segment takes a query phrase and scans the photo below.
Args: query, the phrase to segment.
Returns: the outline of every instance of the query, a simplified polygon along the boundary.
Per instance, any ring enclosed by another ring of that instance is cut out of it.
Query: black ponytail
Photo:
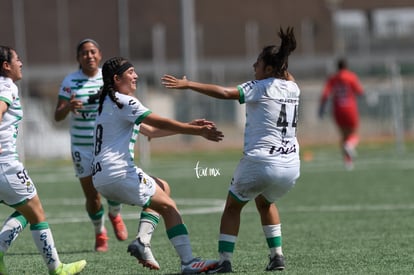
[[[114,88],[114,77],[122,66],[124,64],[128,62],[125,58],[119,57],[113,57],[105,62],[102,68],[102,72],[104,85],[103,84],[101,95],[100,93],[99,102],[98,113],[101,114],[102,110],[103,103],[107,94],[113,102],[121,109],[123,108],[123,104],[119,102],[118,98],[115,95],[116,90]]]
[[[288,27],[285,32],[281,27],[278,34],[278,35],[281,40],[281,45],[278,47],[274,45],[268,46],[263,49],[261,55],[260,53],[260,57],[264,62],[265,66],[270,66],[274,69],[274,73],[275,77],[286,79],[288,67],[288,58],[291,53],[296,49],[296,40],[294,35],[294,31],[293,27]]]
[[[296,48],[296,41],[293,30],[293,27],[288,27],[285,33],[282,28],[280,28],[279,35],[279,36],[281,40],[281,45],[279,49],[278,55],[283,62],[280,67],[280,73],[284,73],[287,72],[288,66],[288,57]]]

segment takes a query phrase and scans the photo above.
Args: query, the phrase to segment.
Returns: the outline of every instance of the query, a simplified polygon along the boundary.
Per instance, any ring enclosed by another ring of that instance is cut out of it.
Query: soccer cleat
[[[207,274],[225,273],[229,273],[233,272],[232,269],[231,262],[226,260],[227,261],[224,261],[220,264],[219,264],[214,268],[208,271],[207,270]]]
[[[354,164],[352,160],[345,160],[344,162],[344,166],[347,171],[351,171],[354,170]]]
[[[347,144],[345,144],[344,147],[344,164],[345,168],[347,171],[351,171],[354,169],[354,165],[353,160],[355,156],[355,152],[353,148],[352,148]]]
[[[213,269],[218,265],[218,261],[216,260],[202,260],[199,258],[194,258],[194,259],[187,263],[182,263],[181,268],[181,273],[184,274],[199,274],[204,272],[208,272],[209,270]]]
[[[283,255],[276,255],[272,258],[269,257],[270,259],[269,263],[266,268],[266,271],[270,271],[277,270],[281,271],[285,269],[284,259]]]
[[[8,274],[5,266],[3,258],[4,254],[4,252],[0,252],[0,275],[6,275]]]
[[[345,153],[345,155],[352,159],[354,159],[357,155],[357,151],[356,153],[355,147],[348,144],[345,144],[343,147],[343,149]]]
[[[105,229],[100,233],[96,234],[95,243],[95,251],[98,252],[106,252],[108,249],[108,244],[107,240],[108,240],[107,234],[107,230]]]
[[[124,223],[122,218],[120,214],[116,215],[118,216],[112,217],[110,214],[108,215],[113,227],[115,235],[119,241],[123,241],[127,239],[128,237],[128,233],[126,225]]]
[[[74,263],[65,264],[61,263],[59,267],[56,270],[52,271],[49,272],[50,275],[74,275],[78,274],[83,270],[86,265],[86,261],[84,260],[80,260],[82,261],[72,262]]]
[[[150,244],[143,244],[139,238],[133,241],[128,247],[127,252],[129,252],[131,256],[134,256],[139,262],[141,264],[145,267],[146,267],[152,270],[157,270],[161,269],[158,263],[155,259],[152,253],[151,249]]]

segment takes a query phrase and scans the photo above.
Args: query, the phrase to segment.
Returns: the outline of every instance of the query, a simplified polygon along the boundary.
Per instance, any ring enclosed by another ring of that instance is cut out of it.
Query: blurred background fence
[[[361,142],[373,142],[386,141],[395,142],[396,150],[404,151],[404,142],[414,139],[414,75],[410,74],[402,75],[399,63],[384,62],[382,72],[378,74],[369,74],[363,71],[373,65],[364,64],[364,68],[357,68],[350,59],[351,66],[361,77],[361,81],[365,90],[365,95],[359,98],[358,102],[361,115]],[[181,136],[171,137],[153,140],[150,146],[152,151],[174,151],[191,150],[195,148],[213,150],[227,148],[242,148],[243,131],[245,118],[244,105],[240,105],[237,101],[222,101],[207,97],[188,91],[173,91],[162,88],[158,85],[149,85],[144,73],[140,74],[137,96],[151,109],[158,114],[187,122],[193,118],[205,118],[215,121],[225,134],[225,139],[221,144],[212,143],[200,138]],[[58,124],[53,121],[53,115],[56,102],[56,96],[30,96],[23,99],[25,114],[23,133],[24,141],[24,152],[27,157],[70,157],[69,147],[68,120]],[[324,84],[324,78],[306,77],[296,79],[301,89],[298,136],[302,145],[320,145],[337,143],[339,138],[329,111],[321,121],[317,115],[320,94]],[[253,72],[249,63],[242,64],[246,69],[245,75],[238,78],[225,78],[225,73],[219,69],[219,74],[213,65],[210,70],[200,72],[200,78],[204,81],[219,83],[225,85],[236,85],[252,78]],[[51,89],[56,95],[61,78],[54,80],[48,78],[46,82],[44,89]],[[295,73],[295,68],[304,63],[298,58],[292,58],[291,71]],[[332,60],[326,60],[327,64],[331,64]],[[171,73],[178,73],[171,69]],[[139,72],[143,67],[138,67]]]
[[[160,77],[167,73],[227,86],[236,85],[252,79],[254,75],[252,66],[263,45],[278,44],[276,33],[279,27],[294,26],[299,48],[290,57],[289,67],[301,89],[298,136],[302,145],[336,144],[339,138],[329,113],[320,121],[317,115],[320,94],[327,76],[334,71],[336,58],[340,56],[347,57],[350,68],[360,76],[366,94],[359,99],[361,115],[361,142],[389,141],[395,142],[397,151],[405,151],[404,143],[414,137],[414,5],[411,0],[362,1],[352,0],[260,0],[260,6],[256,0],[172,0],[168,1],[120,0],[0,0],[0,24],[5,27],[0,30],[3,43],[16,48],[24,63],[24,79],[18,82],[22,92],[25,115],[21,138],[20,153],[29,158],[70,158],[68,122],[55,123],[53,117],[59,86],[65,75],[77,69],[74,51],[77,42],[86,37],[95,38],[103,49],[104,59],[117,55],[125,56],[133,62],[140,77],[137,94],[142,101],[155,112],[165,116],[185,121],[200,117],[214,120],[226,135],[225,141],[218,144],[194,137],[176,136],[151,141],[150,145],[142,138],[142,156],[149,156],[151,151],[207,149],[241,148],[243,144],[244,106],[237,103],[217,100],[186,91],[168,91],[160,86]]]

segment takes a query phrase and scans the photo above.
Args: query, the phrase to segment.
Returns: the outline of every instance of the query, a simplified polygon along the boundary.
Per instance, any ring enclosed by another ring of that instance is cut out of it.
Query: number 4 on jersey
[[[286,108],[286,104],[282,104],[281,107],[280,114],[279,112],[279,117],[276,124],[278,127],[282,127],[282,135],[283,137],[286,136],[287,131],[287,127],[289,127],[289,122],[287,116]],[[291,127],[294,128],[295,128],[295,134],[296,136],[297,117],[297,105],[295,105],[294,108],[292,123]]]

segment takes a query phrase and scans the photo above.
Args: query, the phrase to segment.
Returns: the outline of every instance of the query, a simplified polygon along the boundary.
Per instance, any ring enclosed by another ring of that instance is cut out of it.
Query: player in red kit
[[[349,70],[345,59],[342,58],[337,61],[337,72],[328,78],[321,97],[319,113],[320,117],[322,117],[324,113],[326,104],[331,95],[333,100],[332,105],[335,122],[340,131],[341,137],[341,145],[344,158],[345,166],[348,169],[353,169],[353,159],[355,156],[355,149],[359,141],[358,131],[359,121],[359,115],[357,101],[357,96],[362,95],[363,93],[363,89],[356,74]]]

